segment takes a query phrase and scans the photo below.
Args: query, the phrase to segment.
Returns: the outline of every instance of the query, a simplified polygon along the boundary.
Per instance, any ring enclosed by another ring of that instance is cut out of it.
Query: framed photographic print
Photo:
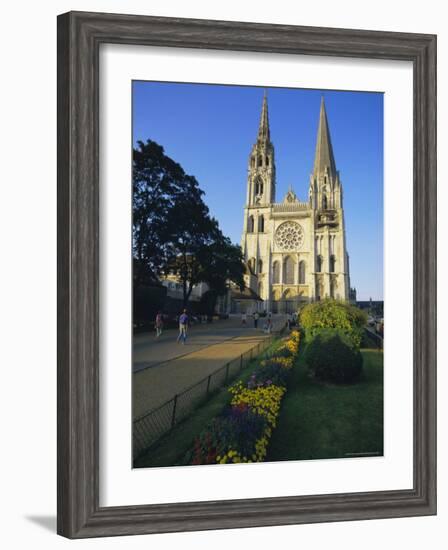
[[[428,35],[72,12],[58,17],[58,533],[73,538],[425,515],[436,512],[436,37]]]

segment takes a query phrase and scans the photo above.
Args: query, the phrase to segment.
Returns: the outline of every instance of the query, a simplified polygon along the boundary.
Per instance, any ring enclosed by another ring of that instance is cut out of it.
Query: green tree
[[[174,203],[166,222],[168,260],[163,270],[177,276],[182,284],[184,306],[188,301],[194,285],[204,281],[204,263],[203,258],[206,250],[220,238],[221,234],[217,221],[209,215],[209,210],[202,198],[203,192],[199,187],[197,180],[191,176],[185,176],[183,187],[175,191]]]
[[[330,328],[339,329],[350,337],[354,345],[359,348],[361,341],[364,327],[367,321],[366,314],[358,308],[346,302],[328,298],[324,300],[308,304],[300,310],[300,322],[305,331],[307,341],[310,341],[320,330]]]
[[[206,282],[216,297],[225,292],[228,281],[232,281],[243,287],[243,260],[240,247],[234,245],[222,233],[216,220],[210,216],[209,210],[203,200],[204,193],[200,188],[196,178],[186,174],[180,165],[165,155],[163,148],[153,141],[149,140],[145,143],[139,141],[133,153],[133,244],[134,290],[141,285],[150,286],[157,282],[160,274],[175,274],[179,279],[183,288],[183,299],[185,306],[190,297],[193,287],[200,282]]]
[[[244,274],[245,270],[242,251],[240,246],[233,245],[229,239],[221,234],[211,245],[204,248],[199,255],[201,267],[200,277],[203,282],[207,283],[209,289],[205,303],[207,304],[207,313],[211,313],[214,311],[218,297],[223,295],[227,292],[230,282],[236,284],[240,289],[244,289]]]
[[[170,245],[170,233],[172,229],[172,218],[173,210],[188,184],[188,177],[180,165],[164,154],[164,149],[154,141],[148,139],[146,143],[139,141],[133,151],[133,235],[134,281],[135,287],[157,281],[160,272],[168,262],[172,253]]]
[[[183,238],[179,239],[177,253],[168,270],[179,278],[182,283],[184,306],[188,301],[194,286],[202,282],[206,283],[209,287],[206,303],[209,314],[214,310],[218,296],[224,295],[231,281],[243,289],[244,287],[244,266],[242,252],[240,247],[232,244],[230,240],[223,235],[216,224],[209,227],[210,233],[204,233],[202,229],[188,234],[188,238],[185,238],[186,233],[182,231]]]

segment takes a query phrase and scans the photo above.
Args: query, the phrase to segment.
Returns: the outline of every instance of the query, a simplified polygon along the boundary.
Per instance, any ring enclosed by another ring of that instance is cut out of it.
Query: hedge
[[[359,348],[361,343],[363,333],[367,320],[366,314],[358,308],[346,302],[328,298],[323,300],[308,304],[301,309],[300,314],[300,323],[305,332],[305,338],[308,343],[323,329],[338,329],[343,332],[351,339],[354,346]]]
[[[362,371],[362,356],[359,350],[353,343],[352,339],[344,332],[338,329],[321,329],[308,344],[305,351],[305,360],[311,372],[317,380],[336,383],[352,383],[358,380]]]

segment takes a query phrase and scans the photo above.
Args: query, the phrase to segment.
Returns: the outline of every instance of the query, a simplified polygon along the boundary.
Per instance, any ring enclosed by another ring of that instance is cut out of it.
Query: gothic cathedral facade
[[[244,224],[241,244],[247,268],[245,278],[247,288],[258,297],[258,308],[274,312],[294,311],[303,302],[315,301],[327,297],[344,300],[351,300],[354,290],[350,289],[349,259],[346,247],[342,184],[335,163],[325,105],[323,97],[321,102],[313,172],[310,177],[308,201],[300,201],[291,187],[281,202],[276,201],[276,172],[274,148],[270,135],[267,98],[265,93],[263,100],[257,139],[249,156],[246,205],[244,211]]]

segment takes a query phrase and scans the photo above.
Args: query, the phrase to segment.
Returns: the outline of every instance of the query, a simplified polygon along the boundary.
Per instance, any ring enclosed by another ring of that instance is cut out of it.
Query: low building
[[[172,275],[168,275],[160,280],[162,285],[167,288],[167,297],[177,300],[183,300],[183,286],[177,277]],[[194,285],[191,293],[188,301],[199,302],[204,293],[209,289],[208,285],[202,282]]]

